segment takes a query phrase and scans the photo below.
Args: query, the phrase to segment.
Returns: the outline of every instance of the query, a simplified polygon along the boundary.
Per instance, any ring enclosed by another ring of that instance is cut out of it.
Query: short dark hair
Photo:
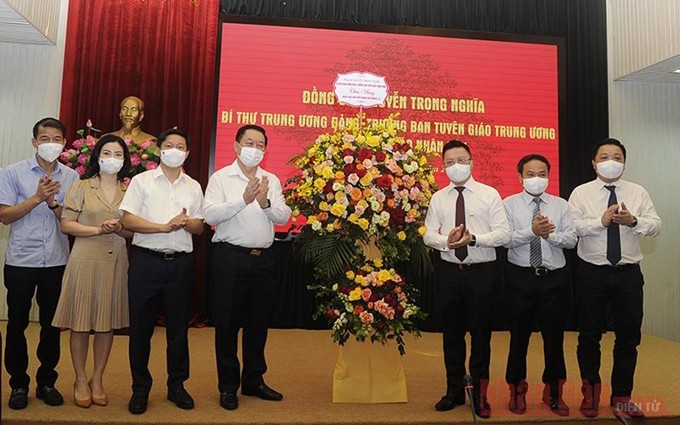
[[[167,138],[168,136],[173,135],[178,135],[184,138],[186,142],[188,151],[190,147],[190,141],[188,135],[183,131],[176,128],[172,128],[165,131],[158,137],[157,142],[157,146],[160,148],[162,144]]]
[[[64,123],[59,120],[51,117],[47,117],[42,119],[35,123],[32,130],[33,138],[37,138],[38,132],[40,127],[49,127],[59,129],[62,133],[62,137],[66,138],[66,127]]]
[[[523,174],[523,171],[525,164],[533,160],[537,160],[543,162],[547,167],[548,172],[550,172],[551,165],[547,158],[542,155],[538,154],[529,154],[520,159],[517,165],[517,170],[519,174]]]
[[[259,132],[263,134],[266,148],[268,141],[268,137],[266,133],[266,131],[263,127],[256,125],[244,125],[237,130],[236,137],[235,136],[236,141],[240,143],[241,140],[243,136],[247,130],[254,130]]]
[[[124,159],[123,167],[121,169],[117,174],[118,180],[122,180],[129,176],[132,167],[129,150],[124,140],[120,137],[112,134],[108,134],[99,139],[92,150],[85,173],[81,177],[81,181],[98,175],[100,171],[99,158],[103,146],[112,142],[118,143],[123,149]]]
[[[595,160],[600,147],[607,145],[611,145],[618,146],[621,150],[623,154],[624,160],[626,159],[626,149],[624,145],[617,139],[613,138],[605,138],[598,142],[593,146],[592,155],[592,159]]]
[[[467,143],[457,140],[451,140],[444,145],[442,152],[442,159],[444,156],[445,152],[451,149],[456,148],[461,148],[465,149],[470,157],[471,159],[472,157],[471,151]]]

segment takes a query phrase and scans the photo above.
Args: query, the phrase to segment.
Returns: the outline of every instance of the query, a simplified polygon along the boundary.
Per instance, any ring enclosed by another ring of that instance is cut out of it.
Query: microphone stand
[[[472,418],[473,420],[473,424],[476,425],[477,423],[477,416],[475,412],[474,406],[473,387],[473,383],[472,379],[470,375],[465,375],[464,379],[465,385],[465,391],[467,395],[470,402]]]

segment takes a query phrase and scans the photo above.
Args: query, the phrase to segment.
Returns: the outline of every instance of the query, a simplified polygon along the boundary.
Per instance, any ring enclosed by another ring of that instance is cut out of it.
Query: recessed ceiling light
[[[680,68],[678,69],[676,69],[670,72],[680,74]]]

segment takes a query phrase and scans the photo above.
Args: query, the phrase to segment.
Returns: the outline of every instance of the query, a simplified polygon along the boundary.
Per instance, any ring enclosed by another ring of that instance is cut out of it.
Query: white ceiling
[[[59,0],[0,0],[0,42],[53,45],[56,41],[56,30],[58,23]]]
[[[667,59],[619,78],[615,81],[628,81],[673,84],[680,84],[680,73],[673,73],[674,70],[680,69],[680,54]]]

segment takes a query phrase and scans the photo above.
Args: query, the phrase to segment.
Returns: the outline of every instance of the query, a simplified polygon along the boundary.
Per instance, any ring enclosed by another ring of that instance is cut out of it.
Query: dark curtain
[[[221,0],[221,13],[262,18],[280,18],[307,21],[328,21],[337,23],[372,24],[424,27],[563,38],[566,46],[560,71],[565,75],[566,82],[560,95],[562,102],[560,106],[560,181],[560,192],[566,199],[576,186],[595,177],[590,164],[591,147],[595,141],[608,136],[608,110],[606,32],[606,9],[605,0],[338,0]],[[300,303],[294,308],[282,305],[276,313],[294,311],[294,314],[276,314],[273,325],[280,327],[316,326],[319,322],[301,321],[301,317],[310,317],[314,310],[305,287],[311,277],[311,270],[304,274],[307,280],[300,280],[300,269],[293,267],[296,273],[287,274],[282,268],[280,277],[282,301]],[[506,258],[506,250],[498,249],[500,279],[493,302],[495,306],[494,326],[499,329],[505,325],[504,297],[504,273]],[[410,276],[410,271],[403,266],[400,271],[421,290],[420,305],[426,311],[431,313],[436,295],[432,276],[426,279]],[[569,270],[573,269],[576,257],[574,251],[567,253]],[[437,330],[431,315],[423,329]],[[569,327],[574,327],[573,298],[571,301]],[[433,254],[435,271],[440,260]],[[278,247],[282,256],[286,254],[286,248]],[[293,261],[288,257],[282,259],[283,263]],[[302,315],[299,310],[308,310]]]
[[[145,101],[145,116],[141,126],[148,133],[156,135],[169,128],[176,126],[188,132],[191,142],[190,153],[185,166],[187,173],[205,186],[207,179],[213,113],[215,68],[219,10],[219,0],[171,1],[116,0],[110,1],[70,0],[69,6],[60,116],[67,126],[69,139],[77,138],[74,131],[85,127],[86,120],[91,119],[95,128],[108,132],[120,128],[119,103],[125,96],[134,95]],[[200,321],[203,315],[206,293],[206,254],[207,236],[203,235],[194,239],[196,273],[193,322]]]

